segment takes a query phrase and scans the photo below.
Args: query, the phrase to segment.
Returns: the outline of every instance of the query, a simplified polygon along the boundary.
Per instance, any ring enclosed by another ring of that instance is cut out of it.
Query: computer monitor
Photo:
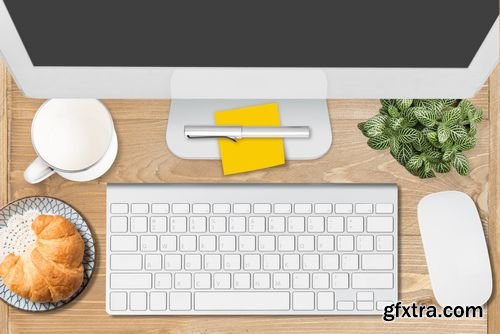
[[[283,125],[311,125],[312,135],[309,141],[287,140],[287,159],[305,159],[318,157],[330,147],[331,134],[325,98],[411,98],[470,97],[479,89],[493,69],[499,58],[498,0],[468,1],[444,0],[423,0],[413,1],[387,0],[312,1],[299,0],[247,1],[218,0],[212,1],[184,0],[155,1],[135,0],[94,0],[76,1],[54,0],[1,0],[0,5],[0,50],[6,60],[17,83],[26,95],[41,98],[173,98],[169,120],[168,142],[173,152],[185,158],[216,158],[218,154],[216,141],[190,141],[182,136],[183,124],[213,122],[213,108],[223,108],[278,99]]]

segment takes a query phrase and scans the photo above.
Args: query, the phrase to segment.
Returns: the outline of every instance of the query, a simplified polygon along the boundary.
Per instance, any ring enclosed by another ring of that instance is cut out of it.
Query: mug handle
[[[24,177],[27,182],[31,184],[35,184],[40,182],[44,180],[56,172],[39,157],[37,157],[27,168],[24,172]]]

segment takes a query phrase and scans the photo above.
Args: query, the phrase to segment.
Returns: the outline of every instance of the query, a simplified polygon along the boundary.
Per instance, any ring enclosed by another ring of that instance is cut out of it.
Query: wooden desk
[[[400,186],[400,286],[399,297],[405,303],[434,303],[416,219],[416,207],[419,200],[428,193],[445,190],[461,190],[471,195],[477,204],[487,233],[495,269],[500,268],[500,248],[498,241],[500,234],[497,185],[500,180],[500,148],[499,143],[500,115],[500,66],[473,101],[485,111],[485,119],[480,127],[477,147],[468,153],[471,165],[470,177],[462,177],[454,172],[429,180],[419,180],[405,171],[388,153],[371,150],[356,126],[359,121],[367,119],[378,110],[378,101],[338,100],[330,101],[331,118],[334,129],[334,145],[325,157],[315,161],[291,162],[283,167],[229,177],[222,177],[220,161],[189,161],[178,159],[169,152],[165,144],[165,133],[169,107],[169,101],[103,101],[112,112],[119,138],[119,155],[113,168],[103,177],[96,181],[83,184],[73,183],[56,176],[38,185],[30,185],[23,181],[23,171],[35,156],[30,141],[30,126],[33,115],[43,101],[23,97],[8,74],[5,65],[0,65],[0,204],[31,195],[48,195],[60,198],[71,204],[85,216],[93,231],[97,242],[97,267],[91,283],[83,294],[73,303],[58,311],[41,314],[24,313],[0,303],[0,333],[25,333],[29,332],[52,333],[144,332],[155,333],[331,333],[480,333],[500,331],[500,299],[497,294],[489,303],[488,318],[464,319],[402,319],[392,322],[384,322],[380,317],[324,316],[293,317],[273,316],[195,317],[191,316],[163,317],[110,317],[105,312],[105,192],[107,182],[342,182],[394,182]]]

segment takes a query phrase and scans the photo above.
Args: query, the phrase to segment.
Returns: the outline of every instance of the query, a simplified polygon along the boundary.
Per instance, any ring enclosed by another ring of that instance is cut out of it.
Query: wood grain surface
[[[493,295],[488,307],[489,312],[492,316],[488,317],[488,333],[500,333],[500,146],[499,142],[500,138],[500,64],[490,78],[489,82],[491,114],[490,120],[491,124],[490,145],[490,189],[489,202],[490,222],[488,231],[489,237],[489,253],[493,264],[494,286]]]
[[[112,113],[119,138],[119,154],[113,168],[98,180],[83,184],[74,183],[55,176],[38,185],[29,185],[23,179],[23,171],[35,156],[30,140],[30,126],[32,117],[43,101],[25,98],[9,76],[4,77],[8,116],[8,124],[2,123],[2,133],[9,127],[7,138],[0,137],[1,168],[8,169],[7,179],[2,173],[0,199],[2,192],[7,193],[9,202],[23,196],[46,195],[57,197],[69,203],[82,213],[92,228],[97,244],[97,266],[93,279],[84,293],[74,302],[62,309],[44,314],[30,314],[10,308],[6,325],[4,315],[0,327],[0,333],[69,333],[230,333],[404,333],[486,333],[488,325],[492,334],[499,328],[491,319],[500,317],[498,298],[494,298],[488,317],[469,319],[399,319],[393,322],[384,322],[380,317],[324,316],[293,317],[275,316],[244,317],[240,316],[110,317],[105,312],[105,192],[107,182],[156,182],[167,183],[212,182],[329,182],[389,182],[398,184],[400,192],[400,216],[399,297],[406,304],[414,302],[425,304],[434,302],[416,219],[416,207],[419,200],[428,193],[445,190],[459,190],[468,193],[477,203],[484,226],[489,235],[490,246],[499,249],[494,236],[500,231],[488,223],[498,222],[497,198],[491,198],[497,187],[489,184],[489,180],[498,181],[498,165],[492,161],[500,156],[496,142],[498,138],[500,96],[490,90],[494,87],[499,88],[500,66],[492,78],[495,82],[490,88],[486,84],[472,101],[485,112],[485,118],[480,127],[477,147],[467,153],[472,168],[469,177],[462,177],[453,172],[428,180],[420,180],[409,174],[386,152],[371,150],[357,128],[357,123],[375,114],[379,107],[377,100],[329,100],[331,120],[334,131],[334,143],[330,151],[319,160],[290,162],[281,167],[228,177],[223,177],[220,162],[214,161],[189,161],[178,159],[170,153],[165,144],[165,133],[170,101],[139,101],[107,100],[103,101]],[[6,157],[1,147],[8,148]],[[490,213],[497,216],[490,221]],[[495,114],[490,120],[490,111]],[[498,257],[495,264],[498,268]]]

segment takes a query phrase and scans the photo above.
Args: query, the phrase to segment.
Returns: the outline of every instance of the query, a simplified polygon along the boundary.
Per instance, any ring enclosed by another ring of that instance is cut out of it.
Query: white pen
[[[302,126],[267,127],[255,126],[185,126],[184,131],[186,137],[190,139],[213,138],[227,138],[233,140],[245,138],[310,138],[310,128]]]

